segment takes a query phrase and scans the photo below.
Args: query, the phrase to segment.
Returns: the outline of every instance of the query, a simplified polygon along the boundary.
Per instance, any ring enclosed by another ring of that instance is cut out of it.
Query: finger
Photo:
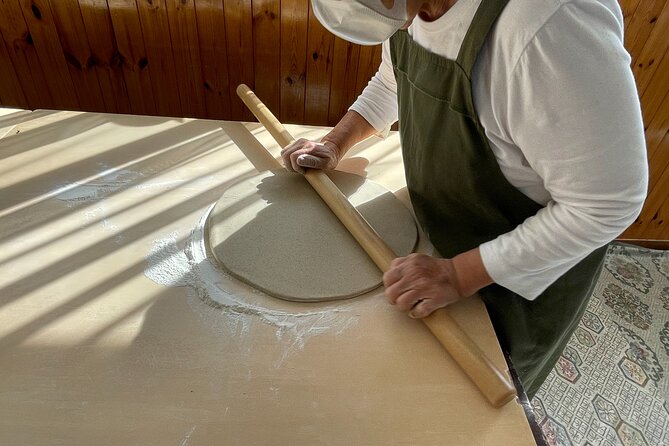
[[[292,169],[297,172],[303,173],[305,172],[305,168],[299,165],[298,160],[299,157],[308,153],[309,149],[307,148],[301,148],[301,149],[293,151],[289,156]]]
[[[323,146],[316,146],[310,151],[309,155],[314,157],[318,159],[318,164],[316,168],[325,170],[329,170],[333,169],[337,166],[338,162],[336,154],[331,151],[332,150]]]
[[[310,145],[314,144],[310,141],[304,138],[300,138],[287,146],[281,151],[281,156],[287,169],[293,171],[299,171],[304,170],[297,166],[293,160],[295,157],[294,153],[307,153],[310,149]]]
[[[406,290],[401,280],[385,288],[385,296],[387,301],[392,305],[396,305],[397,301],[402,295]]]
[[[298,150],[302,148],[308,144],[312,142],[308,140],[303,138],[299,138],[288,145],[281,150],[281,155],[288,154],[292,153],[293,151]]]
[[[291,161],[291,157],[292,151],[288,152],[282,153],[282,157],[283,163],[286,169],[290,171],[295,172],[295,170],[293,166]]]
[[[421,319],[428,316],[435,311],[441,307],[432,299],[427,299],[421,301],[415,305],[413,309],[409,313],[409,317],[416,319]]]
[[[289,154],[293,151],[300,147],[300,141],[298,140],[294,141],[285,147],[281,150],[280,155],[283,156]]]
[[[394,268],[391,263],[391,267],[384,273],[383,278],[384,287],[386,288],[390,287],[397,282],[402,278],[402,272],[401,268],[395,267]]]
[[[408,257],[396,257],[391,261],[390,268],[396,268],[405,263]]]
[[[302,146],[302,140],[297,140],[299,141],[295,141],[284,148],[280,153],[285,166],[289,170],[294,171],[290,158],[291,154],[297,150]]]
[[[309,154],[302,154],[297,157],[296,161],[299,166],[307,168],[322,169],[326,168],[329,160],[316,156]]]
[[[396,301],[396,305],[399,310],[404,312],[408,312],[415,308],[422,300],[419,292],[415,290],[408,290],[401,295]]]

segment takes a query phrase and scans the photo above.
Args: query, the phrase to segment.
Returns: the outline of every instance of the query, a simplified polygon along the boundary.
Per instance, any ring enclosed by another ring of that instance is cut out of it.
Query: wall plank
[[[253,30],[254,52],[254,64],[256,68],[254,81],[255,87],[254,91],[267,107],[275,113],[280,113],[280,107],[281,92],[280,83],[281,55],[281,39],[280,0],[253,0]]]
[[[236,94],[236,89],[239,84],[246,83],[252,90],[254,86],[253,35],[252,25],[253,21],[251,2],[243,0],[224,0],[226,32],[228,47],[228,65],[231,69],[229,73],[230,105],[233,116],[243,120],[253,121],[256,120]]]
[[[378,64],[375,66],[374,47],[370,46],[361,46],[360,51],[357,74],[355,91],[356,91],[355,97],[361,94],[371,78],[374,75],[378,68]]]
[[[48,3],[40,2],[28,4],[25,0],[19,2],[20,11],[28,28],[23,37],[28,45],[20,49],[30,58],[27,65],[31,71],[35,69],[34,75],[39,76],[48,90],[53,104],[67,108],[79,109],[79,105],[58,39]],[[32,59],[32,52],[29,47],[33,47],[37,56],[38,62]],[[38,67],[41,67],[42,75],[40,76]],[[13,15],[14,10],[8,12]],[[14,24],[18,24],[18,18]]]
[[[131,113],[132,109],[121,66],[121,61],[115,39],[110,14],[106,0],[79,0],[81,14],[98,78],[104,101],[108,106],[107,111],[122,113]]]
[[[41,64],[45,74],[45,78],[54,103],[68,109],[85,109],[85,104],[81,104],[73,84],[64,51],[61,45],[49,4],[47,0],[20,0],[20,4]]]
[[[34,108],[52,108],[54,103],[47,85],[45,76],[31,36],[19,5],[15,0],[0,0],[2,7],[2,14],[0,14],[0,34],[4,42],[3,44],[16,74],[29,107]]]
[[[306,59],[308,24],[308,3],[301,0],[281,0],[281,107],[279,119],[286,123],[304,123],[304,106],[306,87]]]
[[[637,84],[640,96],[644,94],[661,60],[669,47],[669,38],[667,38],[667,31],[669,28],[669,2],[668,2],[655,22],[649,23],[646,29],[650,29],[647,39],[640,49],[638,53],[634,53],[633,71]]]
[[[625,46],[629,50],[633,57],[633,66],[635,61],[634,57],[639,54],[652,30],[656,21],[658,16],[664,7],[666,0],[645,0],[638,3],[633,15],[629,20],[625,30]]]
[[[115,40],[118,50],[117,60],[111,63],[120,65],[125,83],[132,113],[153,115],[157,114],[156,106],[154,101],[152,84],[148,67],[148,59],[146,53],[141,25],[135,0],[107,0],[109,7]]]
[[[167,0],[167,8],[172,48],[175,62],[178,90],[183,116],[192,117],[207,117],[204,95],[204,90],[195,11],[194,0]]]
[[[19,108],[28,108],[28,103],[18,78],[1,34],[0,35],[0,103]]]
[[[649,238],[669,240],[669,230],[664,223],[665,218],[660,217],[666,212],[667,200],[669,188],[669,93],[666,93],[652,121],[647,125],[646,134],[649,163],[649,192],[641,214],[631,226],[623,233],[623,238],[632,238],[636,239]]]
[[[640,2],[640,0],[620,0],[619,4],[620,3],[623,14],[624,20],[624,26],[626,30],[629,26],[629,22],[634,16]]]
[[[328,125],[334,126],[347,111],[349,106],[354,102],[356,95],[356,86],[360,47],[344,40],[339,38],[335,38],[333,61],[333,68],[331,88],[329,102]]]
[[[668,151],[669,147],[663,144],[666,134],[669,133],[669,92],[667,92],[660,103],[658,111],[650,122],[646,127],[646,133],[647,149],[649,158],[652,158],[656,152],[661,150]],[[651,167],[655,169],[664,169],[668,167],[660,165]]]
[[[334,47],[334,35],[327,31],[318,21],[309,5],[308,39],[307,46],[307,70],[305,100],[305,114],[304,123],[312,125],[318,125],[328,121]]]
[[[170,33],[165,0],[137,0],[137,4],[145,46],[148,66],[151,78],[154,100],[157,114],[165,116],[181,116],[182,114],[174,57],[172,50]]]
[[[56,27],[71,79],[77,87],[75,90],[82,110],[93,111],[117,110],[115,102],[104,102],[99,80],[94,68],[95,60],[92,56],[81,14],[77,0],[50,0],[51,9]],[[110,91],[107,98],[114,97]]]
[[[651,122],[654,118],[656,113],[660,110],[660,106],[664,98],[664,94],[669,93],[669,53],[665,53],[660,62],[658,62],[658,67],[652,78],[649,82],[649,86],[641,97],[641,102],[644,118],[646,122]]]
[[[195,5],[202,70],[205,101],[208,117],[215,119],[231,119],[230,102],[230,86],[228,78],[227,44],[225,19],[223,5],[223,0],[196,0]]]

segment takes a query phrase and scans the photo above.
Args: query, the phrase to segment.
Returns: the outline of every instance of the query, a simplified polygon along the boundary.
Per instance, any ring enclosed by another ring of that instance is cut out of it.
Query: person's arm
[[[437,309],[449,305],[474,294],[484,287],[494,282],[484,267],[478,247],[449,259],[441,259],[422,254],[413,254],[393,260],[389,269],[384,275],[385,296],[391,305],[395,305],[400,310],[406,312],[413,318],[422,318],[427,316]]]
[[[376,131],[374,127],[359,113],[350,109],[332,130],[320,140],[324,143],[332,143],[337,147],[340,158],[353,146],[359,142],[373,135]]]
[[[393,69],[391,65],[388,42],[383,42],[382,61],[377,72],[349,110],[332,130],[318,142],[301,139],[283,149],[281,153],[284,163],[289,170],[301,172],[306,168],[329,169],[334,169],[342,157],[352,146],[376,133],[386,133],[390,127],[397,119],[397,109],[396,86]]]
[[[637,92],[629,65],[630,59],[622,44],[622,17],[598,3],[575,0],[562,6],[533,38],[509,73],[491,66],[489,77],[502,83],[492,83],[492,111],[509,143],[519,147],[531,167],[541,178],[552,199],[544,208],[511,231],[451,259],[438,259],[425,256],[410,256],[396,261],[384,277],[387,299],[414,317],[424,317],[436,309],[450,304],[493,282],[531,300],[537,297],[552,283],[591,252],[617,237],[639,215],[646,193],[648,178],[643,126]]]
[[[538,296],[551,284],[591,252],[611,241],[627,228],[640,213],[646,195],[648,176],[643,125],[638,95],[630,66],[630,58],[623,45],[622,18],[617,5],[575,0],[560,6],[528,44],[510,73],[504,89],[494,88],[493,111],[510,140],[521,149],[527,163],[541,179],[551,198],[545,207],[513,230],[481,245],[480,252],[486,269],[495,282],[530,300]]]
[[[311,168],[327,170],[334,169],[350,147],[374,134],[376,130],[360,114],[354,111],[348,111],[334,128],[318,142],[300,138],[282,150],[281,155],[287,168],[294,171],[303,173],[305,168]]]

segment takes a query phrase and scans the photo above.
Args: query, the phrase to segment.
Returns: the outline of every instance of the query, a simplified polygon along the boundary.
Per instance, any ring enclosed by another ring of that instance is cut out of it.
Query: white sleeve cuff
[[[501,253],[497,241],[500,238],[484,243],[479,247],[482,260],[486,270],[495,283],[513,292],[530,301],[535,299],[552,283],[569,269],[571,265],[565,265],[566,268],[553,267],[550,271],[541,270],[533,274],[524,269],[519,269],[511,262],[507,261]],[[577,259],[572,263],[575,264],[581,259]]]

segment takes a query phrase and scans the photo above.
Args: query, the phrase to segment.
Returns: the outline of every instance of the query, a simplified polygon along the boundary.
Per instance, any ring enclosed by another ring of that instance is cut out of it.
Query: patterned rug
[[[667,402],[669,398],[669,349],[669,251],[651,250],[623,244],[614,244],[609,247],[602,272],[584,317],[553,371],[532,401],[537,420],[549,445],[599,446],[620,445],[669,445],[669,410]]]

